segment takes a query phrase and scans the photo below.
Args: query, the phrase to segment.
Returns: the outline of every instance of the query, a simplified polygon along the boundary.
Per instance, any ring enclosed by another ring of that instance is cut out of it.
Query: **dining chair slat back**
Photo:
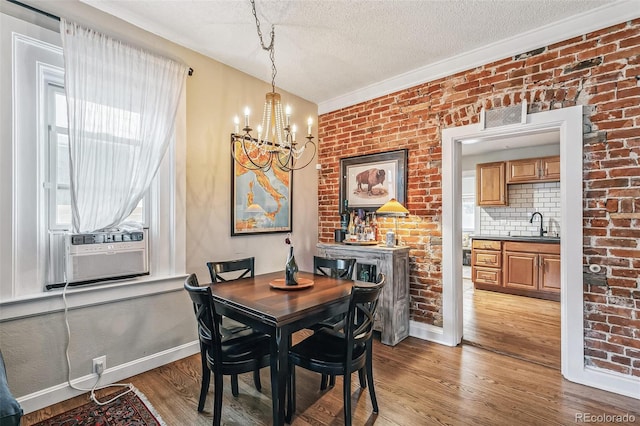
[[[314,256],[314,274],[324,276],[340,279],[352,279],[356,263],[356,259],[352,258],[330,258],[318,256]],[[345,315],[338,315],[331,318],[327,319],[317,324],[311,325],[309,328],[315,331],[327,327],[332,327],[341,322],[344,316]],[[326,379],[324,376],[321,385],[321,390],[326,388]]]
[[[209,271],[212,284],[226,282],[247,277],[255,277],[255,257],[246,258],[224,261],[211,261],[206,263],[207,267]],[[221,326],[221,331],[223,335],[230,335],[249,328],[250,327],[230,318],[224,317]],[[233,384],[234,396],[237,387],[234,379]]]
[[[354,268],[356,263],[356,259],[350,258],[329,258],[317,256],[314,256],[314,273],[318,275],[329,276],[333,278],[344,279],[352,279]]]
[[[206,263],[210,274],[211,280],[214,283],[224,282],[232,280],[255,276],[255,257],[250,257],[248,258],[224,261],[212,261]]]

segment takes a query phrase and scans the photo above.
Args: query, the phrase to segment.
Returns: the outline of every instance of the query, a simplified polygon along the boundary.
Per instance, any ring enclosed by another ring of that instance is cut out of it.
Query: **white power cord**
[[[67,373],[67,381],[70,387],[76,390],[83,391],[91,391],[90,397],[93,402],[100,406],[106,405],[114,401],[120,397],[134,390],[132,383],[127,384],[119,383],[97,387],[100,381],[103,373],[103,366],[97,371],[98,377],[91,389],[87,389],[76,386],[71,382],[71,366],[69,354],[69,350],[71,341],[71,336],[70,327],[68,319],[68,306],[66,296],[66,292],[69,282],[65,280],[66,282],[62,294],[64,305],[64,316],[67,334],[67,343],[65,352],[68,370]],[[98,400],[97,396],[95,395],[95,391],[110,387],[126,387],[127,389],[107,401],[102,402]]]

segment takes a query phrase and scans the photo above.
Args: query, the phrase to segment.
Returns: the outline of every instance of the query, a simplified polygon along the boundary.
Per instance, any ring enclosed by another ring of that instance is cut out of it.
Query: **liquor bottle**
[[[293,252],[293,246],[290,247],[289,255],[285,267],[285,285],[298,285],[297,279],[298,275],[298,268]]]
[[[341,229],[346,232],[348,231],[349,220],[350,218],[348,210],[348,201],[346,198],[344,201],[343,210],[342,210],[340,223],[341,225]]]
[[[371,224],[373,235],[373,240],[377,241],[378,239],[378,225],[376,216],[375,211],[373,214],[372,212]]]
[[[355,235],[356,232],[355,227],[355,222],[354,220],[355,212],[351,212],[348,227],[348,234],[353,235],[351,236]]]

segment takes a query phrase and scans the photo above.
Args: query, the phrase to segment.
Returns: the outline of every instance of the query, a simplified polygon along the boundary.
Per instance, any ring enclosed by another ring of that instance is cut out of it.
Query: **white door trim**
[[[561,177],[560,190],[562,213],[560,225],[561,249],[561,373],[568,380],[640,399],[640,380],[610,372],[586,367],[584,361],[583,290],[583,270],[582,266],[583,242],[582,216],[583,208],[582,172],[583,122],[582,105],[527,115],[527,123],[484,130],[477,124],[445,129],[442,133],[443,160],[442,167],[442,184],[443,198],[442,221],[443,251],[442,267],[443,285],[443,332],[438,342],[453,346],[461,342],[463,329],[462,306],[461,160],[461,141],[466,139],[489,138],[550,130],[560,130]]]

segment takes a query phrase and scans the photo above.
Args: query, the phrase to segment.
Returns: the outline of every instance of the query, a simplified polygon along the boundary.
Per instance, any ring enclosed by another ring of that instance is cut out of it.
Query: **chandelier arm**
[[[286,171],[291,171],[300,170],[308,166],[314,158],[317,150],[317,146],[312,140],[308,140],[305,144],[305,149],[310,142],[313,146],[314,151],[312,156],[310,158],[304,165],[300,166],[295,166],[295,158],[290,155],[291,161],[291,166],[288,166],[289,161],[283,165],[279,160],[279,167]]]
[[[257,166],[252,167],[248,165],[243,163],[240,161],[235,153],[235,148],[236,147],[232,146],[232,158],[241,166],[248,170],[252,170],[252,171],[256,170],[260,170],[261,168]],[[235,144],[235,140],[232,144],[234,145]]]
[[[292,150],[288,150],[287,154],[282,155],[281,153],[277,155],[276,156],[277,161],[278,163],[278,167],[283,170],[288,171],[288,164],[292,161],[293,157],[293,152]],[[282,157],[286,158],[286,161],[283,162]]]
[[[258,169],[261,169],[266,172],[271,168],[272,158],[271,160],[272,154],[267,155],[266,160],[262,165],[258,163],[252,158],[247,149],[247,145],[245,142],[246,139],[244,137],[241,143],[243,148],[244,153],[246,157],[252,165]],[[249,135],[249,140],[252,141],[252,139]]]
[[[267,171],[270,167],[270,158],[262,165],[256,163],[251,157],[246,149],[246,145],[245,143],[246,137],[239,137],[232,133],[231,140],[231,144],[232,156],[237,163],[243,167],[249,170],[262,170]],[[244,163],[239,159],[236,153],[236,144],[238,142],[242,145],[243,151],[247,159],[248,159],[252,166]]]

